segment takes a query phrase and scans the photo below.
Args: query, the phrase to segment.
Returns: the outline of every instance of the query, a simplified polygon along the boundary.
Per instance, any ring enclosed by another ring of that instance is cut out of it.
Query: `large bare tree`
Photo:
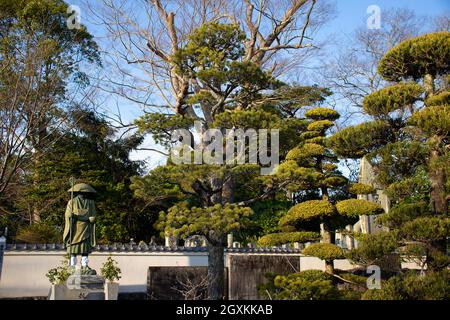
[[[330,59],[323,65],[320,74],[325,85],[334,91],[338,103],[342,109],[341,126],[355,118],[354,114],[358,114],[358,119],[363,119],[360,111],[364,97],[386,85],[377,71],[378,62],[386,51],[407,39],[416,36],[425,30],[427,19],[423,16],[418,16],[413,10],[402,8],[393,8],[381,11],[381,20],[380,29],[368,29],[366,25],[357,28],[352,34],[343,36],[340,40],[334,54],[330,54]],[[346,45],[342,46],[343,41]]]
[[[161,112],[199,116],[185,101],[190,90],[200,90],[191,80],[176,73],[174,64],[171,58],[175,52],[185,44],[188,36],[194,29],[207,22],[216,21],[238,24],[247,36],[245,60],[259,64],[277,76],[285,75],[289,70],[302,63],[311,52],[318,49],[319,44],[314,39],[314,35],[330,16],[333,8],[327,1],[307,0],[283,0],[279,1],[267,0],[174,0],[170,1],[150,0],[127,1],[123,0],[103,0],[99,2],[85,1],[92,22],[102,27],[106,54],[106,60],[110,67],[107,74],[102,77],[104,81],[102,88],[138,104],[147,112]]]

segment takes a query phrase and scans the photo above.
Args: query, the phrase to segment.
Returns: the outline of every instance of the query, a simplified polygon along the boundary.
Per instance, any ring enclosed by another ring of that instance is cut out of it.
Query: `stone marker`
[[[231,233],[227,235],[227,246],[228,248],[232,248],[233,246],[233,234]]]

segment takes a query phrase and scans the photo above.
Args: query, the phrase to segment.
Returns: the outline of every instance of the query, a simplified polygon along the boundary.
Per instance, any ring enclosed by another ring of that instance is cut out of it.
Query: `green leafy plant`
[[[314,256],[325,261],[326,267],[326,271],[331,274],[335,273],[334,272],[333,261],[337,259],[344,259],[344,251],[339,247],[333,244],[329,243],[314,243],[308,247],[303,250],[303,254],[309,256]]]
[[[117,266],[118,264],[110,255],[107,260],[102,266],[100,270],[103,277],[110,282],[112,282],[115,280],[119,280],[121,277],[121,269]]]
[[[61,284],[63,284],[69,277],[72,273],[69,264],[68,256],[65,256],[65,259],[61,261],[61,265],[57,267],[50,269],[46,275],[52,285]]]
[[[16,242],[29,243],[60,243],[60,234],[57,229],[50,225],[43,223],[37,223],[25,227],[19,228],[16,237]]]
[[[383,283],[381,289],[376,290],[376,289],[367,290],[362,296],[362,300],[444,300],[448,299],[450,291],[449,279],[450,273],[447,269],[439,272],[433,272],[423,275],[419,275],[412,271],[405,274],[401,274],[391,278]]]
[[[268,278],[268,283],[259,286],[258,288],[261,295],[270,299],[279,300],[334,300],[339,299],[339,292],[333,284],[332,276],[324,272],[317,270],[308,270],[286,275],[281,275],[269,274],[265,276]]]
[[[273,246],[291,243],[297,242],[301,242],[316,241],[320,239],[320,234],[315,232],[301,231],[297,231],[295,232],[289,232],[277,233],[269,234],[264,236],[259,239],[258,244],[262,246]]]

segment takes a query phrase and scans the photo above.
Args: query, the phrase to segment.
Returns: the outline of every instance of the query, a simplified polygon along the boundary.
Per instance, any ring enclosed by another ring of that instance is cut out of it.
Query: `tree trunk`
[[[441,138],[437,136],[433,136],[427,140],[434,146],[434,150],[431,151],[429,163],[428,174],[431,183],[430,202],[431,208],[434,214],[439,215],[444,215],[448,214],[448,204],[445,190],[446,178],[446,174],[444,168],[439,162],[441,155],[439,148],[442,142]],[[428,270],[433,271],[445,269],[447,264],[443,264],[439,255],[447,256],[447,239],[442,240],[433,242],[431,245],[435,253],[427,256],[426,262]],[[435,94],[434,77],[430,74],[426,74],[423,81],[426,97],[427,99]]]
[[[428,98],[433,95],[434,95],[435,89],[434,82],[434,78],[431,74],[427,74],[424,76],[423,83],[426,95],[426,98]]]
[[[432,150],[431,154],[428,173],[431,185],[430,199],[430,203],[433,214],[440,216],[445,216],[448,212],[448,206],[445,189],[446,177],[445,170],[439,162],[440,154],[438,150]],[[431,243],[432,250],[427,256],[426,262],[428,271],[436,271],[444,269],[447,267],[447,263],[443,262],[443,257],[447,256],[447,239],[442,239]]]
[[[222,196],[222,205],[234,203],[234,194],[235,184],[234,177],[232,176],[224,183],[223,187]]]
[[[326,223],[321,223],[320,225],[321,243],[335,243],[335,241],[334,237],[332,233],[329,229]]]
[[[320,227],[321,243],[335,243],[335,240],[333,235],[329,229],[329,227],[326,222],[320,223]],[[329,196],[328,189],[325,187],[321,187],[322,199],[322,200],[327,201],[329,201]],[[322,171],[319,167],[319,171],[322,172]]]
[[[39,186],[39,181],[38,183],[39,175],[38,173],[40,164],[39,156],[40,158],[40,153],[38,150],[34,155],[33,164],[34,162],[34,172],[32,178],[32,183],[34,191],[36,191]],[[31,222],[31,224],[39,223],[41,219],[40,218],[40,211],[38,207],[37,208],[38,203],[32,203]]]
[[[446,238],[441,240],[433,241],[430,248],[427,253],[426,260],[427,272],[442,271],[448,267],[447,246],[447,242]]]
[[[215,240],[208,240],[208,276],[207,274],[208,282],[207,290],[208,292],[208,300],[224,300],[224,294],[225,285],[224,281],[225,279],[224,266],[224,247],[222,239],[217,239]]]
[[[334,274],[334,268],[333,261],[329,262],[331,261],[325,261],[325,270],[327,273]]]
[[[438,214],[447,214],[448,208],[446,196],[445,187],[446,178],[444,168],[438,163],[440,156],[438,149],[431,152],[430,162],[430,166],[428,175],[430,180],[431,185],[430,202],[433,213]]]
[[[45,115],[42,120],[40,120],[37,127],[37,131],[35,139],[33,139],[33,146],[36,151],[33,155],[34,171],[33,176],[33,181],[32,183],[36,191],[39,186],[39,172],[41,164],[41,158],[45,152],[44,149],[45,141],[47,134],[47,123]],[[41,220],[41,213],[37,203],[33,204],[32,217],[32,223],[39,223]]]

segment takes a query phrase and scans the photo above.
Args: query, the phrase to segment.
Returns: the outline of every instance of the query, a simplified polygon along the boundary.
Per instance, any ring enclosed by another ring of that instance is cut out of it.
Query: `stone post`
[[[175,237],[172,235],[170,235],[166,234],[165,239],[165,245],[166,247],[177,246],[178,244],[179,237]]]
[[[369,234],[371,233],[370,226],[369,216],[365,215],[361,215],[363,216],[360,216],[361,228],[361,232],[364,234]]]
[[[168,247],[170,246],[170,236],[169,235],[165,235],[165,246]]]
[[[228,248],[232,248],[233,246],[233,234],[231,233],[227,235],[227,246]]]
[[[2,269],[3,259],[4,253],[6,249],[6,238],[5,236],[1,236],[0,239],[0,281],[1,279]]]

